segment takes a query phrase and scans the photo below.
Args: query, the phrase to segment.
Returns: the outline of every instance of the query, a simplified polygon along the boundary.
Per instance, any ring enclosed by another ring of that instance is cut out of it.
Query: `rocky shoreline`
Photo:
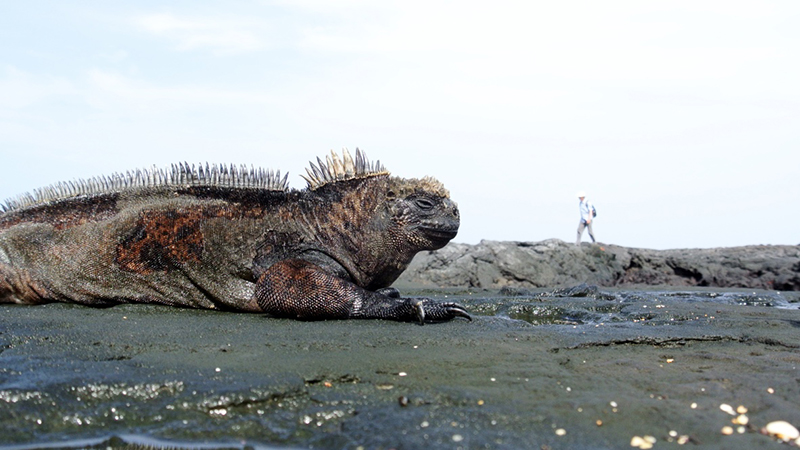
[[[437,251],[418,254],[408,269],[397,282],[396,286],[462,287],[495,289],[507,287],[517,288],[560,287],[584,283],[609,287],[655,286],[745,288],[791,291],[800,291],[800,246],[759,245],[724,248],[659,250],[630,248],[613,245],[584,243],[580,246],[554,239],[537,242],[494,241],[484,240],[475,245],[452,243]]]

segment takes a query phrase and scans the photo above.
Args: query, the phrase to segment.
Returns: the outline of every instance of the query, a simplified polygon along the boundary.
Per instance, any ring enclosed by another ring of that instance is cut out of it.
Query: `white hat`
[[[586,197],[586,195],[584,191],[578,191],[577,196],[577,197],[581,198],[582,197]]]

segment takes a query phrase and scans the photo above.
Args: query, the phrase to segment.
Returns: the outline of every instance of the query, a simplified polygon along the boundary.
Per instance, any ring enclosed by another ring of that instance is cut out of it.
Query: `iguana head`
[[[392,238],[418,250],[433,250],[441,248],[456,236],[460,223],[460,219],[457,204],[449,198],[449,193],[440,182],[430,177],[419,179],[406,179],[393,177],[388,180],[388,187],[386,196],[393,225],[390,230]]]
[[[337,214],[343,216],[335,222],[346,221],[345,216],[350,219],[350,225],[357,225],[352,221],[359,219],[382,222],[367,228],[379,231],[382,240],[403,254],[412,255],[419,251],[440,249],[455,237],[460,224],[459,213],[456,203],[450,200],[448,190],[435,178],[409,179],[389,176],[389,172],[378,162],[371,163],[358,148],[354,159],[345,148],[341,158],[333,151],[324,161],[320,158],[307,169],[308,188],[313,191],[324,191],[331,189],[340,193],[353,187],[348,181],[358,180],[361,191],[355,190],[350,194],[357,199],[348,203],[360,212],[356,213]],[[337,190],[337,185],[351,187]],[[390,217],[387,223],[385,213]]]

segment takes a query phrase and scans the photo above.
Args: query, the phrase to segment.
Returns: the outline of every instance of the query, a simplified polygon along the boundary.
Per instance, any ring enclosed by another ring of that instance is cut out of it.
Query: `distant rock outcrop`
[[[583,283],[605,286],[635,286],[639,285],[734,287],[779,290],[800,290],[800,246],[770,246],[764,245],[724,248],[660,250],[629,248],[612,245],[585,243],[579,246],[554,239],[539,242],[483,241],[476,245],[451,243],[438,251],[419,253],[396,284],[438,287],[470,287],[489,288],[518,287],[523,288],[568,286]]]

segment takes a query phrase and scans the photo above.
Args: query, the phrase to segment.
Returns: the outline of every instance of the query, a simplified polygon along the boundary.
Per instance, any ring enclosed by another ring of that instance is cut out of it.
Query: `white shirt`
[[[592,212],[592,206],[588,199],[584,198],[579,205],[579,209],[582,222],[586,222],[593,219]]]

